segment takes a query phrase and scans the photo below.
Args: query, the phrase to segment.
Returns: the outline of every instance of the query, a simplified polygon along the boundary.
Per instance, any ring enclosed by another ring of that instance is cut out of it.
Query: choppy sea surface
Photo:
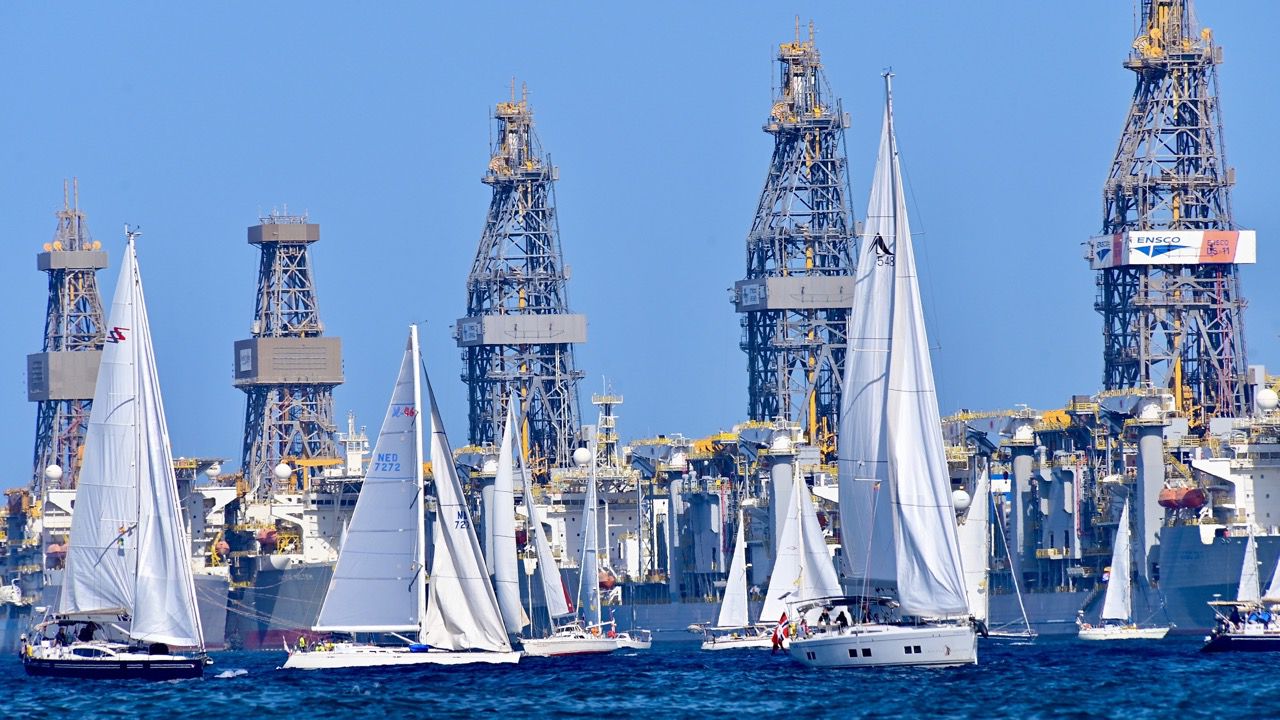
[[[161,682],[81,681],[26,677],[16,655],[0,659],[0,708],[3,718],[220,718],[383,719],[504,715],[511,720],[548,717],[606,717],[646,720],[668,717],[733,718],[874,718],[909,717],[954,718],[1263,718],[1280,716],[1280,654],[1200,654],[1195,638],[1172,638],[1157,642],[1093,643],[1062,639],[1041,639],[1032,644],[982,641],[978,666],[944,669],[812,670],[765,650],[702,652],[695,643],[657,644],[649,651],[622,651],[608,656],[524,659],[516,666],[431,667],[372,670],[278,671],[284,653],[214,653],[215,663],[202,680]]]

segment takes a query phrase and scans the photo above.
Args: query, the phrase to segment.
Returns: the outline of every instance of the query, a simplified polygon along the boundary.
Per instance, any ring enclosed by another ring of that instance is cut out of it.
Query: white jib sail
[[[523,486],[523,494],[526,511],[526,515],[529,519],[529,530],[534,540],[537,563],[537,571],[543,596],[551,619],[569,614],[574,611],[569,605],[567,594],[558,566],[553,555],[541,521],[537,516],[537,510],[533,500],[532,480],[522,460],[521,467]]]
[[[1132,613],[1132,572],[1130,516],[1130,506],[1127,498],[1122,511],[1114,542],[1110,573],[1101,614],[1102,620],[1128,621]]]
[[[61,613],[121,610],[134,614],[129,634],[136,639],[189,647],[203,646],[185,532],[182,523],[149,325],[133,239],[129,240],[114,295],[86,439],[60,604]]]
[[[479,650],[505,652],[510,651],[510,646],[460,482],[429,379],[427,385],[431,418],[431,458],[437,504],[433,535],[433,553],[430,571],[429,599],[422,637],[423,641],[433,646],[449,650]]]
[[[894,278],[893,255],[889,247],[895,234],[894,199],[888,124],[886,115],[856,271],[852,309],[850,314],[838,438],[839,502],[846,575],[856,581],[852,591],[859,594],[897,583],[893,530],[894,520],[890,497],[884,413],[886,403],[890,325],[890,307]]]
[[[584,505],[582,527],[583,545],[577,602],[584,618],[590,623],[600,624],[602,611],[599,588],[598,506],[598,497],[595,472],[595,448],[593,443],[592,449],[592,465]]]
[[[802,522],[800,516],[800,505],[795,500],[796,492],[793,485],[792,498],[782,524],[777,543],[777,550],[764,604],[760,616],[760,623],[777,623],[786,610],[788,602],[794,602],[800,589],[804,548]]]
[[[494,588],[507,633],[516,634],[529,622],[521,605],[515,530],[513,435],[516,426],[515,399],[512,395],[508,402],[508,411],[501,441],[497,472],[493,492],[493,507],[489,509],[489,520],[492,530],[493,543],[491,559],[494,579]]]
[[[1263,598],[1267,603],[1280,603],[1280,560],[1278,560]]]
[[[824,533],[818,521],[810,490],[804,481],[797,462],[793,492],[797,499],[803,547],[800,586],[797,600],[807,600],[817,598],[839,596],[842,592],[831,554],[828,549]]]
[[[426,570],[419,564],[419,544],[423,542],[423,525],[421,437],[421,409],[418,403],[418,362],[411,338],[404,354],[377,440],[315,628],[320,631],[363,632],[418,632],[422,585],[418,576]]]
[[[893,298],[886,418],[890,474],[897,519],[895,526],[898,594],[904,614],[931,617],[969,614],[962,569],[956,524],[927,335],[893,127],[891,90],[886,76],[887,128],[892,157],[895,228],[893,244],[895,279]]]
[[[985,622],[988,616],[988,582],[990,547],[990,509],[991,505],[989,471],[985,462],[979,462],[976,469],[973,495],[963,521],[959,526],[958,532],[970,609],[974,617]]]
[[[1251,531],[1246,544],[1237,595],[1237,600],[1243,602],[1257,602],[1260,598],[1260,585],[1255,537]]]
[[[738,514],[738,524],[735,538],[734,551],[717,621],[717,627],[745,627],[749,622],[749,610],[746,565],[746,549],[744,516],[741,510]]]

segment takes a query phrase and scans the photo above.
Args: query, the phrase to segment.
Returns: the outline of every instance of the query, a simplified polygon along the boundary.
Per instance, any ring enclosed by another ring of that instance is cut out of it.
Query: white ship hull
[[[553,636],[546,638],[522,640],[525,654],[531,657],[544,657],[591,654],[602,654],[612,652],[620,648],[617,639],[602,636],[598,637],[575,637]]]
[[[415,652],[406,647],[389,647],[342,643],[330,649],[317,649],[306,651],[292,651],[282,668],[307,670],[425,665],[503,664],[513,664],[519,662],[522,652],[454,652],[435,649]]]
[[[650,634],[646,631],[634,631],[632,632],[622,632],[617,635],[616,640],[616,644],[619,649],[649,650],[652,646],[652,640]]]
[[[1093,641],[1130,640],[1157,640],[1162,639],[1169,633],[1170,627],[1152,627],[1118,626],[1108,626],[1081,628],[1078,634],[1079,639]]]
[[[709,628],[705,630],[706,638],[701,645],[701,649],[707,651],[735,650],[740,649],[773,649],[773,632],[771,628],[757,627],[749,627],[736,630],[728,629],[719,631]],[[788,638],[783,638],[784,648],[788,643]]]
[[[976,633],[971,625],[930,624],[918,626],[864,625],[830,631],[808,637],[791,638],[789,652],[793,658],[810,667],[833,668],[896,666],[952,666],[977,664]]]

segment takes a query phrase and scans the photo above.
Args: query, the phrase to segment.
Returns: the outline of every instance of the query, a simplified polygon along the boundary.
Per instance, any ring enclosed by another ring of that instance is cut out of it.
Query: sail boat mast
[[[415,451],[413,460],[417,481],[415,497],[417,509],[415,513],[416,544],[415,551],[418,570],[416,574],[417,596],[418,642],[425,643],[427,630],[425,625],[427,598],[426,577],[425,492],[423,462],[423,439],[421,429],[422,408],[420,354],[417,324],[410,324],[410,338],[413,372],[413,395],[415,415],[413,420]]]

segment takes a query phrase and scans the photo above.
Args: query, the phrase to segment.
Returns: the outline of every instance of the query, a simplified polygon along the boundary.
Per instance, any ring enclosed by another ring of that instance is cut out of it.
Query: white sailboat
[[[744,515],[741,509],[738,514],[738,522],[732,559],[723,597],[715,625],[701,628],[705,637],[700,649],[713,651],[746,648],[772,648],[772,626],[762,623],[752,625],[749,621],[749,600],[747,579],[745,526]]]
[[[166,679],[201,677],[206,661],[198,612],[167,428],[134,239],[137,234],[126,230],[128,244],[115,290],[87,433],[58,614],[35,629],[33,641],[22,649],[27,674],[65,677]],[[174,654],[169,647],[195,648],[196,654]]]
[[[433,527],[433,552],[429,587],[427,581],[423,472],[422,401],[417,326],[410,326],[409,340],[376,447],[314,630],[388,639],[396,643],[345,642],[317,644],[310,649],[290,649],[284,668],[317,669],[432,664],[515,663],[520,656],[508,643],[500,610],[480,550],[429,381],[427,385],[431,434],[431,456],[437,502]]]
[[[841,599],[855,621],[848,625],[828,626],[791,639],[790,656],[812,667],[856,667],[894,665],[956,665],[977,663],[976,636],[966,591],[932,369],[894,135],[890,74],[885,74],[886,106],[882,136],[855,285],[855,300],[849,332],[840,422],[841,514],[851,570],[864,586],[860,595]],[[798,609],[833,603],[828,598]]]
[[[1238,651],[1280,651],[1280,622],[1276,622],[1275,612],[1280,609],[1280,561],[1278,561],[1265,592],[1261,594],[1255,536],[1251,532],[1246,543],[1236,601],[1209,601],[1216,617],[1216,624],[1200,650],[1207,652]]]
[[[1083,640],[1154,640],[1164,638],[1170,627],[1141,627],[1132,622],[1132,556],[1130,523],[1130,504],[1126,498],[1114,542],[1110,573],[1101,614],[1102,624],[1096,627],[1081,621],[1078,637]],[[1256,600],[1257,574],[1255,561],[1254,572],[1254,595]]]
[[[579,448],[574,457],[579,458],[582,453],[590,453],[591,466],[584,503],[582,524],[583,542],[577,603],[582,618],[576,616],[568,622],[556,625],[553,613],[553,632],[547,637],[526,639],[521,643],[529,656],[549,656],[603,654],[619,649],[612,622],[605,623],[602,618],[601,599],[599,591],[598,503],[595,454],[594,448]],[[547,599],[550,606],[552,590],[547,586]],[[532,503],[528,505],[532,514]]]
[[[1032,628],[1022,596],[1017,572],[1015,568],[1013,554],[1009,545],[1004,529],[1003,519],[996,517],[993,524],[1000,536],[1000,545],[1004,548],[1006,560],[1011,570],[1010,574],[1013,588],[1019,607],[1023,627],[1019,628],[1011,622],[1002,625],[989,627],[987,637],[998,640],[1033,640],[1038,636],[1038,632]],[[994,496],[988,496],[993,510],[994,510]]]

